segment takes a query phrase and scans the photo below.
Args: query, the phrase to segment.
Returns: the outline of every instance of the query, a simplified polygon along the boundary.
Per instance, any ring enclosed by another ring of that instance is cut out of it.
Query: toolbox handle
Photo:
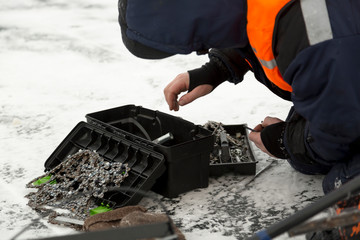
[[[125,118],[127,119],[122,119],[119,121],[121,124],[130,123],[134,124],[141,132],[146,138],[147,140],[151,141],[151,139],[148,133],[142,125],[136,120],[132,118]]]

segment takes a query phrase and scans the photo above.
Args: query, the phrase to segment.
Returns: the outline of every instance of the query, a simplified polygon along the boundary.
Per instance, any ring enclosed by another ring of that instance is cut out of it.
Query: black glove
[[[210,61],[204,65],[200,68],[188,71],[190,76],[189,93],[191,91],[199,85],[208,84],[212,85],[214,89],[223,82],[227,80],[236,84],[242,81],[244,76],[250,67],[246,60],[242,57],[237,49],[210,49],[209,55]]]
[[[289,158],[288,152],[287,151],[284,145],[284,135],[286,124],[286,122],[278,122],[280,123],[273,124],[266,127],[262,130],[260,135],[263,143],[268,152],[269,152],[274,156],[278,158],[285,159]]]
[[[312,136],[308,135],[305,140],[305,128],[307,121],[302,116],[295,112],[291,112],[286,122],[282,122],[275,124],[269,126],[263,129],[261,133],[261,138],[264,145],[269,152],[276,157],[284,159],[292,158],[294,160],[307,164],[314,164],[314,159],[310,155],[305,145],[305,141],[311,141],[311,137]],[[287,149],[285,146],[285,140],[287,144]]]
[[[228,78],[227,80],[236,84],[241,82],[242,81],[244,76],[250,69],[250,67],[247,61],[243,58],[238,49],[234,49],[229,48],[225,49],[211,49],[209,53],[209,58],[215,62],[220,66],[226,71],[228,72]]]

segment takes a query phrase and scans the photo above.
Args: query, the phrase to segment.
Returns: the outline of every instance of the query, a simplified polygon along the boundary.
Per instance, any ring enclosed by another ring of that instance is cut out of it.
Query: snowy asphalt
[[[225,124],[247,124],[252,128],[268,115],[284,118],[291,105],[278,98],[256,82],[252,75],[248,74],[243,82],[236,86],[226,83],[219,87],[210,95],[202,98],[176,112],[169,112],[162,94],[163,87],[179,73],[200,66],[208,59],[202,55],[176,56],[165,60],[151,61],[138,59],[128,53],[122,44],[117,19],[117,1],[77,0],[73,1],[53,0],[6,1],[0,0],[0,166],[0,219],[1,239],[10,239],[39,216],[27,204],[24,196],[30,191],[24,187],[32,179],[44,173],[44,162],[77,123],[84,120],[87,113],[130,104],[138,105],[181,117],[197,124],[203,124],[210,120],[221,122]],[[189,240],[202,239],[243,239],[303,208],[322,195],[321,184],[322,176],[305,176],[293,170],[286,161],[276,159],[271,167],[248,184],[251,176],[228,175],[209,179],[209,187],[190,191],[172,199],[158,195],[170,212],[170,216]],[[43,218],[16,239],[42,238],[76,233],[72,229],[47,223]],[[258,172],[273,160],[254,147]],[[158,209],[156,203],[148,199],[144,199],[139,203],[151,209]],[[277,239],[288,239],[287,235],[282,235]],[[293,239],[304,239],[300,236]]]

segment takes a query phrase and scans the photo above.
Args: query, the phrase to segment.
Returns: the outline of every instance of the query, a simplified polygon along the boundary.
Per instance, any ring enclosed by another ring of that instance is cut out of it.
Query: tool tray
[[[63,161],[69,156],[77,152],[81,149],[91,150],[95,151],[106,161],[115,161],[128,164],[131,169],[128,174],[120,186],[134,189],[140,189],[144,191],[150,190],[157,178],[161,176],[165,171],[164,156],[154,151],[144,148],[140,144],[129,141],[120,136],[104,131],[103,129],[89,124],[85,122],[80,122],[75,127],[49,157],[45,163],[45,170],[48,171],[55,167]],[[107,191],[101,201],[111,204],[113,208],[137,204],[143,197],[135,192],[123,191]]]
[[[236,140],[241,139],[242,143],[240,153],[236,154],[232,153],[230,158],[225,162],[222,158],[221,145],[220,140],[215,142],[215,146],[211,155],[210,166],[210,176],[219,176],[223,175],[227,173],[231,173],[245,175],[254,175],[256,172],[256,162],[251,145],[248,139],[248,133],[245,127],[248,125],[242,124],[240,125],[222,125],[226,133],[232,138]],[[212,159],[213,156],[218,156],[215,162]]]

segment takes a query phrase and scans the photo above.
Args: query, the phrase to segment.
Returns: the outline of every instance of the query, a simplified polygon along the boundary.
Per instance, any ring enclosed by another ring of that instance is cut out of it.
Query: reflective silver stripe
[[[277,67],[277,64],[275,59],[273,59],[269,61],[264,60],[259,58],[259,60],[263,66],[269,69],[275,69],[273,68]],[[257,51],[253,46],[252,48],[255,53],[257,53]]]
[[[269,69],[273,69],[278,66],[277,65],[277,64],[275,59],[269,60],[271,61],[266,61],[262,59],[259,59],[262,65]]]
[[[314,45],[321,42],[332,39],[333,37],[331,26],[326,4],[326,0],[300,0],[301,8],[305,23],[307,33],[310,45]]]

